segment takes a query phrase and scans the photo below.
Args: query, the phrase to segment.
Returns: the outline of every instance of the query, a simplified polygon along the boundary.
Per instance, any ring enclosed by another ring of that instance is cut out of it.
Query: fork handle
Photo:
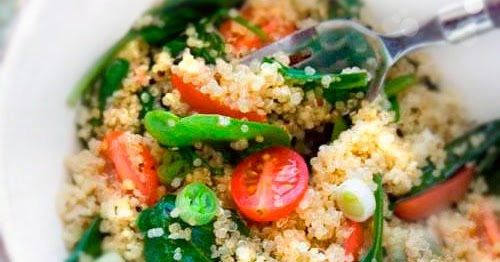
[[[487,0],[486,2],[488,10],[489,15],[494,24],[496,28],[500,28],[500,0]]]
[[[456,43],[484,33],[496,28],[500,28],[500,0],[475,0],[464,3],[452,5],[440,11],[436,17],[420,27],[415,34],[407,36],[400,34],[382,36],[382,39],[387,48],[388,53],[392,58],[392,63],[396,62],[400,58],[412,51],[427,46],[443,43]]]
[[[479,0],[480,1],[471,1],[451,6],[440,11],[438,16],[438,20],[441,24],[445,39],[450,42],[454,43],[462,41],[486,32],[496,27],[500,29],[500,0],[485,0],[484,2]]]

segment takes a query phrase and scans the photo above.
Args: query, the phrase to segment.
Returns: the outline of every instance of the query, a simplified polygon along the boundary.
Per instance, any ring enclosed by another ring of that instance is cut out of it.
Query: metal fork
[[[323,22],[313,27],[299,31],[283,39],[258,50],[250,56],[242,58],[242,62],[247,64],[255,60],[260,60],[281,51],[289,55],[293,66],[299,68],[310,66],[318,71],[326,73],[333,73],[338,72],[348,67],[358,67],[368,70],[372,77],[367,98],[372,100],[379,95],[381,88],[388,70],[401,58],[414,50],[433,45],[448,43],[457,43],[464,40],[500,27],[500,0],[478,0],[473,11],[464,4],[458,4],[450,6],[441,10],[436,17],[424,24],[418,31],[411,35],[399,33],[381,35],[355,22],[344,20],[332,20]]]

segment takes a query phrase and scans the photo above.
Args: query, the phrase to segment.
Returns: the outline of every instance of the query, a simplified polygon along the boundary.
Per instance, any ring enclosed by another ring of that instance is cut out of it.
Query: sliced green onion
[[[362,181],[358,179],[349,179],[344,182],[340,187],[338,196],[337,197],[337,202],[341,210],[348,219],[358,222],[364,222],[374,214],[376,205],[373,191]]]
[[[185,186],[177,196],[175,204],[179,212],[179,215],[182,220],[192,226],[197,226],[207,224],[212,221],[215,216],[216,212],[219,207],[219,202],[214,192],[208,187],[202,183],[195,182]]]

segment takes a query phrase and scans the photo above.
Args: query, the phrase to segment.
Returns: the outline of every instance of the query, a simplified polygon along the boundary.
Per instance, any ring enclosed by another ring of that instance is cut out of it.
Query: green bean
[[[245,139],[255,139],[259,137],[263,138],[267,146],[276,145],[290,146],[290,138],[286,131],[277,126],[268,124],[240,120],[218,115],[205,115],[199,114],[181,118],[167,111],[155,110],[147,113],[144,122],[147,131],[161,144],[168,147],[181,147],[193,145],[198,142],[230,142]]]

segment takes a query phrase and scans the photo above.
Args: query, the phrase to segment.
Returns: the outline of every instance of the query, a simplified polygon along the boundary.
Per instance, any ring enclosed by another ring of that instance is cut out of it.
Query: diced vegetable
[[[101,245],[104,235],[100,231],[99,227],[102,220],[100,217],[95,217],[92,221],[84,233],[76,246],[71,253],[68,259],[65,260],[65,262],[79,262],[80,255],[84,254],[96,258],[102,254],[102,250]]]
[[[265,144],[269,146],[276,145],[290,146],[290,140],[287,132],[277,126],[268,124],[238,120],[223,116],[217,115],[203,115],[199,114],[181,118],[167,111],[154,110],[148,113],[144,119],[144,123],[147,131],[161,144],[168,147],[180,147],[193,145],[198,142],[205,142],[209,141],[216,142],[230,142],[242,139],[254,139],[258,137],[263,138]]]
[[[104,73],[103,79],[99,89],[99,106],[102,112],[105,108],[107,99],[112,96],[114,92],[118,90],[122,86],[122,81],[127,75],[129,68],[129,61],[122,59],[116,59],[111,62]]]
[[[190,226],[179,218],[170,215],[176,206],[175,204],[176,198],[174,195],[168,195],[164,197],[154,206],[141,212],[137,221],[138,227],[144,235],[144,257],[147,262],[177,262],[174,259],[175,250],[179,247],[182,251],[181,262],[209,262],[214,261],[211,257],[212,253],[210,247],[215,244],[215,236],[213,230],[213,223],[206,224],[201,226]],[[169,238],[170,232],[168,228],[176,222],[182,229],[191,228],[191,236],[189,240],[183,239],[175,239]],[[235,212],[233,212],[231,219],[238,225],[238,229],[244,234],[248,231]]]
[[[377,185],[377,189],[375,192],[376,208],[374,218],[374,227],[373,240],[372,245],[365,256],[359,262],[364,262],[383,261],[383,251],[382,244],[383,236],[384,214],[384,206],[383,201],[384,197],[383,192],[382,179],[380,174],[378,174],[373,178]]]
[[[343,212],[346,217],[353,221],[358,222],[364,222],[374,214],[376,205],[374,195],[372,190],[362,181],[358,179],[349,179],[342,183],[339,189],[337,202],[341,211]]]
[[[243,215],[254,221],[263,222],[270,221],[274,221],[284,217],[294,211],[304,196],[307,189],[309,178],[309,172],[306,164],[304,160],[299,154],[292,150],[284,147],[274,147],[256,153],[242,161],[234,170],[231,182],[231,195],[237,206]]]
[[[475,171],[474,167],[468,166],[463,168],[446,181],[431,188],[426,191],[412,197],[406,198],[396,203],[394,211],[395,215],[402,219],[409,221],[414,221],[426,218],[431,215],[449,206],[453,203],[461,199],[466,193],[469,186],[473,179]]]
[[[219,207],[219,201],[213,191],[205,185],[196,181],[184,187],[178,194],[176,198],[176,207],[182,220],[192,226],[209,224],[215,216],[216,212]]]
[[[244,113],[238,110],[233,109],[219,101],[213,99],[207,94],[202,93],[197,86],[192,84],[184,83],[183,78],[173,73],[171,81],[173,86],[180,92],[183,101],[187,103],[197,112],[204,114],[218,114],[227,116],[239,119],[247,119],[251,121],[262,122],[266,122],[266,116],[258,114],[255,112],[250,112]]]
[[[345,255],[348,256],[352,256],[355,262],[359,255],[359,254],[364,242],[364,234],[362,226],[359,223],[349,220],[347,222],[348,227],[352,229],[352,233],[350,235],[346,240],[343,245],[345,251]]]
[[[145,202],[149,205],[151,205],[155,203],[158,197],[158,190],[159,182],[156,168],[157,164],[147,147],[141,144],[142,150],[140,156],[144,162],[140,163],[133,163],[131,159],[138,156],[129,155],[127,148],[127,140],[123,141],[122,136],[126,134],[121,131],[114,131],[107,135],[102,144],[102,149],[105,155],[110,161],[116,171],[118,177],[123,184],[132,183],[134,187],[142,193]]]

